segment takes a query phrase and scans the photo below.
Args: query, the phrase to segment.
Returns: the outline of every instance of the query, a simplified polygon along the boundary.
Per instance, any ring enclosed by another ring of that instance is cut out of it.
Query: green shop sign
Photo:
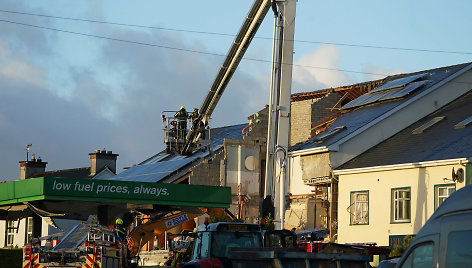
[[[156,183],[104,180],[60,178],[41,177],[19,181],[14,181],[0,184],[0,205],[10,204],[20,202],[39,200],[73,200],[127,203],[138,203],[171,205],[179,205],[205,207],[229,207],[231,200],[231,189],[226,187]]]

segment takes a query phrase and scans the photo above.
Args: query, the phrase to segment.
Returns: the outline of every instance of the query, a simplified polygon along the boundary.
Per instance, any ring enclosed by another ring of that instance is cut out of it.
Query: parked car
[[[470,243],[472,239],[472,184],[455,192],[441,204],[421,229],[413,240],[408,248],[402,256],[400,261],[397,267],[405,268],[408,267],[472,267],[472,255],[470,252]]]

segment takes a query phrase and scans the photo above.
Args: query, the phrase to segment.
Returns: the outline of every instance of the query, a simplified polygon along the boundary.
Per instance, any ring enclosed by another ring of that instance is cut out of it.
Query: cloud
[[[293,76],[293,81],[297,88],[314,88],[319,89],[345,85],[351,84],[352,80],[341,71],[340,72],[338,62],[341,56],[341,50],[335,45],[322,45],[310,54],[304,55],[294,63]],[[312,67],[303,67],[305,66],[314,66]]]
[[[407,73],[407,71],[403,69],[395,68],[397,69],[390,69],[378,66],[373,64],[367,63],[368,64],[364,64],[362,68],[362,72],[364,73],[363,78],[366,81],[368,81],[380,79],[390,75],[400,74],[403,73]]]
[[[66,60],[61,57],[63,47],[56,45],[54,52],[44,47],[43,53],[27,41],[26,33],[19,32],[17,38],[11,30],[10,35],[0,40],[0,76],[2,80],[0,91],[0,179],[17,179],[19,175],[18,161],[25,159],[25,144],[33,143],[32,152],[48,163],[47,170],[65,169],[89,166],[89,153],[96,149],[107,149],[119,154],[118,169],[138,163],[164,149],[161,120],[161,112],[165,110],[176,110],[183,104],[190,110],[201,105],[224,58],[107,40],[86,43],[76,53],[86,55],[91,43],[95,52],[87,64]],[[239,68],[213,113],[212,126],[223,126],[245,122],[248,115],[262,108],[268,100],[266,82]],[[136,31],[129,29],[108,29],[102,25],[95,31],[111,33],[117,38],[148,43],[157,43],[179,48],[206,50],[202,43],[183,39],[180,34]],[[68,38],[68,36],[48,35],[45,42],[54,45],[58,38]],[[46,36],[40,31],[34,35]],[[67,95],[63,88],[67,84]]]
[[[3,40],[0,40],[0,76],[3,81],[8,81],[19,84],[23,83],[31,86],[35,86],[42,87],[44,84],[44,75],[41,69],[33,64],[20,57],[15,57],[12,53],[10,45]]]

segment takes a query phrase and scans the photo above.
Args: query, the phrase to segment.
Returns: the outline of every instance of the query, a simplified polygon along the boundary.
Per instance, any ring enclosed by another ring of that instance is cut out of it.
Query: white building
[[[30,242],[32,237],[43,237],[69,230],[78,223],[78,221],[64,220],[53,220],[48,217],[42,217],[36,214],[19,214],[13,219],[9,219],[1,216],[1,210],[8,210],[8,207],[0,207],[0,234],[5,234],[0,236],[0,247],[21,247]],[[110,151],[101,150],[97,150],[89,154],[91,163],[90,167],[49,171],[45,171],[47,163],[33,157],[30,161],[20,161],[20,180],[38,177],[77,178],[96,179],[105,179],[113,177],[116,173],[116,161],[118,154],[114,154]],[[60,227],[61,229],[56,228],[52,226]]]

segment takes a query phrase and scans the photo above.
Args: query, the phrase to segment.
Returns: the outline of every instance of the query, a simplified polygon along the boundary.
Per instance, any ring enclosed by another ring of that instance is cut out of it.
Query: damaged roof
[[[472,91],[463,96],[428,116],[424,118],[362,154],[342,165],[337,170],[399,164],[451,159],[466,158],[472,157],[472,124],[458,124],[472,118]]]
[[[289,149],[292,151],[310,149],[320,147],[327,147],[334,144],[372,121],[402,104],[413,96],[430,88],[442,81],[451,77],[460,70],[471,67],[469,63],[451,66],[411,73],[390,76],[382,80],[380,86],[353,100],[341,107],[341,113],[325,131],[315,136],[308,141],[296,144]]]
[[[369,81],[367,82],[359,83],[352,85],[345,86],[333,88],[319,90],[308,92],[295,93],[291,95],[291,102],[294,102],[307,100],[321,98],[327,95],[332,92],[338,93],[343,97],[342,101],[347,101],[345,102],[351,101],[377,87],[383,83],[384,79]]]
[[[131,167],[109,179],[112,180],[146,182],[172,182],[180,178],[186,174],[195,166],[205,159],[212,156],[211,152],[208,150],[200,150],[189,156],[183,156],[176,153],[167,153],[165,150],[145,160],[139,164]],[[211,146],[214,152],[218,151],[223,148],[224,138],[235,139],[242,139],[243,136],[242,131],[248,124],[237,125],[211,129],[210,137],[211,141]]]

